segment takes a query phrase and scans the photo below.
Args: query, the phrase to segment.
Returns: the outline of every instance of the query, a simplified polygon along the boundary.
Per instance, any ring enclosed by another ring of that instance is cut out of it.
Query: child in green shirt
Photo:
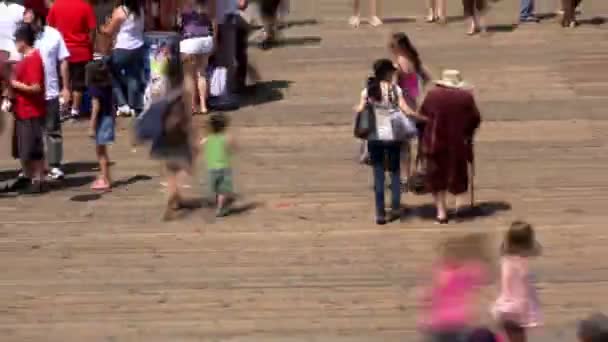
[[[207,165],[209,180],[209,185],[216,199],[217,205],[217,217],[223,217],[229,215],[229,205],[233,192],[233,185],[231,163],[231,156],[235,146],[233,138],[225,132],[228,126],[228,118],[223,114],[219,113],[210,116],[209,121],[209,135],[201,141],[204,148],[205,161]]]

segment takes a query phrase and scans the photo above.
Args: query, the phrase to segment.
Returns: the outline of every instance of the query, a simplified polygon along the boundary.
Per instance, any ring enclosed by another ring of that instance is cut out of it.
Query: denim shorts
[[[95,138],[96,145],[102,146],[103,145],[107,145],[113,143],[115,139],[115,117],[112,115],[100,115],[98,119]]]

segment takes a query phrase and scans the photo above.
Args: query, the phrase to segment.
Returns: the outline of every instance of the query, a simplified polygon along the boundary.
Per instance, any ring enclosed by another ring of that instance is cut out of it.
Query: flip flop
[[[101,179],[97,179],[91,186],[91,189],[97,191],[109,191],[111,188],[110,184],[107,182]]]

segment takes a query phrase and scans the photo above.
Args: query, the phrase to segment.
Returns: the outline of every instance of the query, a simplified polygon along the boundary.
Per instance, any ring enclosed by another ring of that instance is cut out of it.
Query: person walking
[[[576,12],[579,5],[581,4],[582,0],[562,0],[562,8],[564,12],[561,24],[564,27],[574,28],[574,27],[578,26],[578,22],[576,20]]]
[[[418,52],[406,34],[401,32],[393,34],[389,43],[389,51],[393,56],[393,60],[397,70],[397,83],[401,90],[408,106],[415,111],[418,107],[419,101],[430,78],[428,71],[424,68]],[[412,171],[411,164],[411,145],[406,141],[402,147],[401,157],[402,187],[404,191],[408,188],[408,180]],[[424,122],[417,122],[419,138],[424,129]]]
[[[427,0],[428,13],[425,19],[425,21],[429,23],[438,22],[443,23],[447,23],[447,7],[446,0]]]
[[[465,17],[469,19],[469,30],[467,31],[467,35],[473,35],[479,32],[486,32],[485,13],[487,8],[487,4],[486,0],[463,0],[463,5],[464,13]]]
[[[209,186],[211,191],[215,197],[217,209],[216,214],[217,217],[223,217],[228,215],[230,211],[229,204],[234,197],[233,182],[233,175],[231,161],[236,145],[234,137],[227,131],[229,120],[225,114],[219,113],[211,116],[209,120],[209,134],[200,142],[204,147],[204,155],[209,177]]]
[[[368,79],[367,87],[362,91],[360,102],[355,110],[360,113],[367,109],[373,117],[376,124],[375,130],[367,136],[367,146],[373,170],[376,211],[376,224],[381,225],[387,224],[387,217],[385,209],[385,166],[390,174],[391,184],[391,211],[388,219],[392,220],[400,217],[401,204],[400,167],[400,153],[403,142],[407,137],[399,136],[399,131],[405,131],[406,115],[415,116],[415,112],[408,107],[400,88],[393,83],[397,70],[392,61],[385,59],[379,59],[373,65],[373,76]]]
[[[529,259],[540,254],[540,246],[535,237],[535,231],[529,223],[521,221],[514,221],[506,233],[501,249],[501,257],[500,294],[490,310],[497,322],[502,328],[507,338],[507,342],[527,342],[528,329],[540,326],[542,317],[538,295],[534,283],[534,275],[529,268]]]
[[[49,165],[49,178],[56,180],[64,178],[64,173],[61,169],[61,164],[63,156],[63,142],[60,112],[61,103],[69,104],[70,98],[70,92],[68,88],[69,83],[69,68],[68,59],[70,55],[62,36],[57,30],[44,24],[45,20],[43,14],[35,11],[34,9],[27,9],[24,16],[24,22],[31,24],[36,32],[35,48],[37,48],[43,58],[45,74],[46,113],[43,127],[46,145],[47,155],[47,161]],[[60,70],[61,82],[57,71]]]
[[[86,89],[85,76],[85,72],[86,64],[93,59],[93,46],[92,37],[96,29],[96,18],[92,7],[86,0],[56,0],[50,9],[47,19],[47,24],[59,31],[64,39],[70,55],[68,58],[70,81],[69,88],[71,91],[71,109],[69,116],[73,118],[80,116],[80,110],[82,103],[83,93]]]
[[[378,13],[378,0],[368,0],[370,7],[370,13],[369,24],[375,27],[379,26],[383,24],[382,20],[379,18]],[[359,27],[361,22],[360,18],[361,14],[361,0],[353,0],[353,15],[349,20],[349,24],[353,27]]]
[[[520,23],[537,23],[541,20],[534,14],[535,8],[535,0],[520,0],[520,10],[519,19]]]
[[[111,57],[111,65],[113,84],[113,91],[117,107],[117,116],[137,116],[143,109],[143,98],[145,90],[145,76],[143,66],[145,62],[144,33],[144,13],[143,6],[140,0],[122,0],[120,5],[115,8],[109,23],[101,28],[102,33],[111,36],[115,36],[115,42]]]
[[[197,113],[208,114],[207,99],[208,90],[206,74],[210,55],[214,49],[216,40],[208,4],[208,0],[186,0],[182,8],[181,19],[181,34],[180,51],[185,72],[184,77],[184,84],[188,91],[193,97],[192,102],[193,106],[192,111],[195,115]],[[194,107],[198,99],[200,110]]]
[[[92,109],[89,130],[89,135],[94,141],[96,146],[95,150],[99,165],[100,172],[97,178],[90,187],[95,191],[110,191],[112,184],[110,173],[110,159],[107,147],[115,141],[115,125],[116,117],[114,114],[111,73],[107,64],[102,62],[89,64],[87,72],[87,81],[92,102]]]
[[[481,121],[481,117],[469,85],[463,80],[460,72],[456,70],[444,70],[441,79],[435,82],[436,86],[428,92],[420,109],[420,114],[426,117],[427,121],[422,142],[422,150],[426,162],[427,182],[427,187],[433,195],[437,211],[436,221],[440,224],[448,224],[447,205],[447,193],[458,195],[468,191],[468,163],[473,160],[472,143],[473,136]]]

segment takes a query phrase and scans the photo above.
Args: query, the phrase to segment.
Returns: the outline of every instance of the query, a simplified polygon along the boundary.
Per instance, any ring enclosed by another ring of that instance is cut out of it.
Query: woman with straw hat
[[[473,161],[473,156],[471,143],[473,136],[481,121],[481,117],[472,93],[470,85],[464,81],[460,72],[456,70],[443,70],[441,80],[435,81],[436,86],[428,92],[420,109],[420,114],[427,118],[426,128],[423,135],[422,144],[422,149],[427,165],[427,188],[433,194],[437,210],[437,223],[444,224],[448,222],[446,199],[448,192],[454,195],[464,194],[467,190],[469,182],[468,175],[468,163]]]

